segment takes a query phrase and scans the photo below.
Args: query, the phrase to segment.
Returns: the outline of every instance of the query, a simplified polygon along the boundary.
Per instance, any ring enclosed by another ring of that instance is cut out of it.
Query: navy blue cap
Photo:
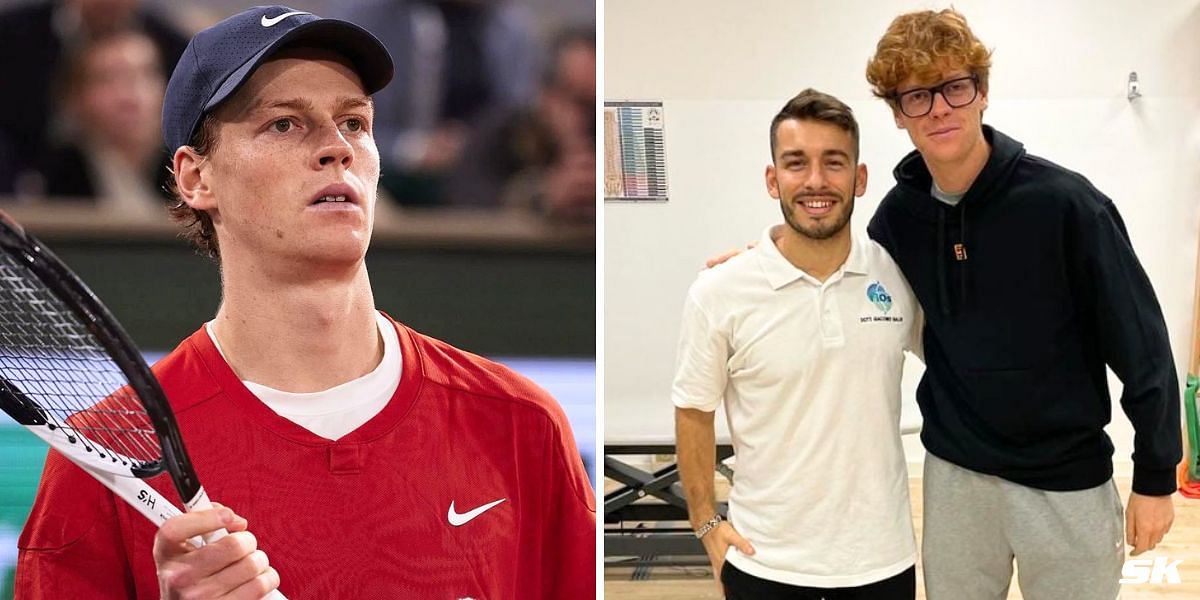
[[[390,55],[380,41],[363,28],[343,20],[322,18],[310,13],[276,5],[255,7],[226,19],[194,36],[179,60],[167,86],[163,106],[163,136],[168,151],[173,152],[181,146],[188,145],[203,117],[234,93],[262,63],[284,47],[303,45],[330,50],[345,56],[353,65],[368,95],[379,91],[392,79],[394,68]]]

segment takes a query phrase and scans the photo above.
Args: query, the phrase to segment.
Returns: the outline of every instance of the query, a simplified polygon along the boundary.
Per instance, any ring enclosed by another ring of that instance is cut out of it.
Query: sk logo
[[[879,310],[885,314],[889,311],[892,306],[892,298],[883,285],[883,284],[877,281],[870,284],[867,288],[867,297]]]

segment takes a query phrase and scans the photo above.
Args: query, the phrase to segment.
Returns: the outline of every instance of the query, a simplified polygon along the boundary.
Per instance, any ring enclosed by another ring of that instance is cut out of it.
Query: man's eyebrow
[[[280,108],[294,110],[302,112],[315,110],[315,106],[311,100],[304,98],[293,98],[270,101],[260,99],[255,101],[247,110],[247,115],[260,111]],[[359,108],[373,109],[373,99],[369,96],[346,96],[335,99],[338,112],[350,109]]]
[[[279,108],[284,108],[302,111],[313,110],[313,105],[310,100],[299,98],[268,101],[261,99],[256,100],[245,112],[249,114],[264,110]]]
[[[806,158],[807,156],[804,150],[796,149],[782,152],[780,156],[781,159],[796,158]],[[837,156],[849,159],[850,157],[849,153],[843,150],[834,148],[822,151],[821,155],[825,157],[833,156]]]
[[[369,96],[354,96],[350,97],[341,97],[337,99],[337,106],[342,110],[357,108],[367,109],[373,111],[373,99]]]

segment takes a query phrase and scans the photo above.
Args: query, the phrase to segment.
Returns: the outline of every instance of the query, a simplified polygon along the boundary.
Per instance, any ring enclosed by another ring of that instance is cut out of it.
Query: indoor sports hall
[[[548,391],[565,410],[589,478],[596,479],[595,386],[596,311],[594,155],[595,55],[595,4],[589,1],[516,0],[493,3],[299,0],[285,3],[293,9],[360,23],[384,43],[398,66],[393,85],[374,99],[383,174],[367,263],[378,308],[416,330],[510,367]],[[160,128],[164,86],[191,35],[257,3],[189,0],[0,0],[0,78],[8,83],[0,115],[0,208],[50,247],[105,303],[152,364],[214,315],[221,300],[218,266],[192,249],[167,217],[164,183],[170,158],[163,150]],[[31,508],[47,446],[0,413],[0,598],[12,598],[17,538]],[[547,124],[549,111],[560,120]]]
[[[679,474],[672,395],[685,297],[708,259],[760,239],[764,227],[780,221],[779,207],[764,187],[764,169],[770,162],[767,125],[786,101],[808,86],[840,98],[853,109],[861,131],[861,157],[870,177],[850,220],[851,236],[862,236],[885,193],[897,182],[892,169],[914,147],[885,102],[873,96],[864,74],[881,36],[895,17],[911,11],[948,8],[950,3],[901,0],[837,3],[771,1],[748,4],[703,0],[686,4],[608,0],[603,8],[604,195],[603,404],[604,588],[606,599],[675,599],[720,598],[709,561],[689,524]],[[1115,203],[1163,311],[1181,394],[1200,366],[1200,296],[1196,289],[1200,212],[1200,6],[1190,0],[1130,2],[992,2],[965,0],[953,3],[992,54],[985,123],[1024,143],[1026,151],[1080,173]],[[1200,598],[1200,499],[1174,494],[1174,525],[1157,548],[1124,564],[1122,599]],[[921,540],[925,451],[918,436],[923,422],[914,396],[925,365],[909,353],[904,364],[900,423],[916,537]],[[1109,370],[1113,418],[1104,429],[1113,441],[1114,479],[1122,501],[1130,496],[1134,428],[1119,403],[1123,383]],[[717,411],[715,493],[721,508],[739,473],[723,411]],[[797,339],[793,361],[803,369],[806,340]],[[1007,598],[1022,598],[1014,575]],[[917,562],[917,598],[926,598]],[[850,423],[866,415],[845,415]]]

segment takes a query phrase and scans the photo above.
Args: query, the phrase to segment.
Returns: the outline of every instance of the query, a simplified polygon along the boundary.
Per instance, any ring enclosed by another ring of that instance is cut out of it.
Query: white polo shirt
[[[900,387],[905,349],[919,353],[922,314],[909,286],[884,248],[865,237],[853,239],[846,263],[823,283],[793,266],[777,249],[767,229],[757,247],[701,274],[687,292],[672,399],[676,407],[715,411],[723,400],[737,463],[729,502],[731,523],[757,550],[751,557],[730,548],[726,560],[753,576],[793,585],[816,587],[857,587],[894,576],[916,563],[905,460],[900,437]]]

